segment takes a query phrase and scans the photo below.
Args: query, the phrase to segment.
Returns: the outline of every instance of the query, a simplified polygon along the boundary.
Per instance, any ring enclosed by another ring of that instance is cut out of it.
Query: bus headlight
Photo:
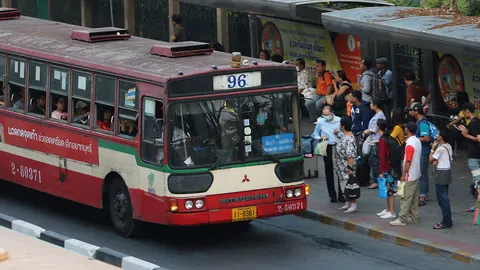
[[[293,196],[293,191],[290,189],[289,188],[286,192],[286,197],[288,198],[292,198]]]
[[[193,201],[189,200],[188,199],[185,203],[185,207],[188,211],[189,210],[193,208]]]
[[[195,205],[197,209],[199,209],[203,208],[204,204],[203,200],[199,199],[200,200],[196,200]]]
[[[296,188],[294,191],[295,198],[296,197],[302,196],[301,195],[302,193],[300,188]]]

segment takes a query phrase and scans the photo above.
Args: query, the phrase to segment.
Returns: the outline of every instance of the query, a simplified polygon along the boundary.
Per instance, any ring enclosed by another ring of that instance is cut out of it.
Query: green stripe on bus
[[[100,148],[103,148],[135,156],[135,158],[138,166],[150,169],[167,173],[197,173],[206,172],[210,170],[207,168],[201,168],[182,170],[178,170],[172,169],[168,166],[158,166],[144,162],[138,155],[135,147],[124,145],[110,141],[106,140],[99,140],[98,143]],[[224,166],[219,166],[218,169],[224,169],[244,167],[261,165],[273,163],[269,160],[267,161],[253,162],[241,164],[228,165]],[[293,157],[281,159],[280,162],[284,163],[287,162],[292,162],[302,160],[304,156],[299,156],[297,157]]]

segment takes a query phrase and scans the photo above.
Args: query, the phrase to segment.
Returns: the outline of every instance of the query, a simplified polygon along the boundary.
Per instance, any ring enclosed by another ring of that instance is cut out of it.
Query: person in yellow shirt
[[[404,118],[405,116],[403,110],[399,107],[395,108],[397,109],[392,110],[391,116],[392,122],[392,126],[390,136],[395,139],[397,140],[397,141],[400,145],[404,145],[405,141],[404,124]]]

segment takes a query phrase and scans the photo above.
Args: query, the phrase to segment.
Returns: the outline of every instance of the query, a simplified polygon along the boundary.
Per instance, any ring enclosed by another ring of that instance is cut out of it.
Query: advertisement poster
[[[456,98],[456,93],[462,91],[466,91],[470,100],[476,106],[477,114],[480,110],[480,59],[473,57],[467,57],[438,52],[439,62],[438,60],[437,75],[437,82],[439,87],[440,95],[445,105],[450,109],[458,109],[458,104]]]
[[[37,151],[90,164],[98,165],[99,161],[98,150],[98,143],[96,139],[70,132],[62,131],[57,128],[52,128],[44,126],[10,118],[4,118],[0,120],[0,138],[1,142],[6,144]]]
[[[360,38],[352,36],[341,34],[336,35],[333,43],[329,32],[323,27],[305,24],[283,20],[261,17],[262,28],[261,31],[261,49],[265,49],[269,51],[271,55],[278,54],[288,61],[293,62],[298,58],[305,59],[308,71],[312,74],[312,66],[314,61],[323,60],[327,63],[327,69],[331,71],[344,70],[355,88],[357,84],[357,78],[360,73],[360,65],[361,61],[360,52]]]

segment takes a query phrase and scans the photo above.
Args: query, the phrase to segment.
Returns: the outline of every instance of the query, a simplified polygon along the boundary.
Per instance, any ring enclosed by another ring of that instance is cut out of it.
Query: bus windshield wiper
[[[228,151],[226,151],[221,154],[217,156],[217,159],[214,164],[210,167],[210,171],[215,169],[220,163],[223,158],[230,152]]]
[[[273,154],[263,149],[263,148],[262,146],[261,150],[263,154],[267,156],[276,163],[280,163],[280,160]],[[259,148],[254,146],[258,151],[259,149]]]

